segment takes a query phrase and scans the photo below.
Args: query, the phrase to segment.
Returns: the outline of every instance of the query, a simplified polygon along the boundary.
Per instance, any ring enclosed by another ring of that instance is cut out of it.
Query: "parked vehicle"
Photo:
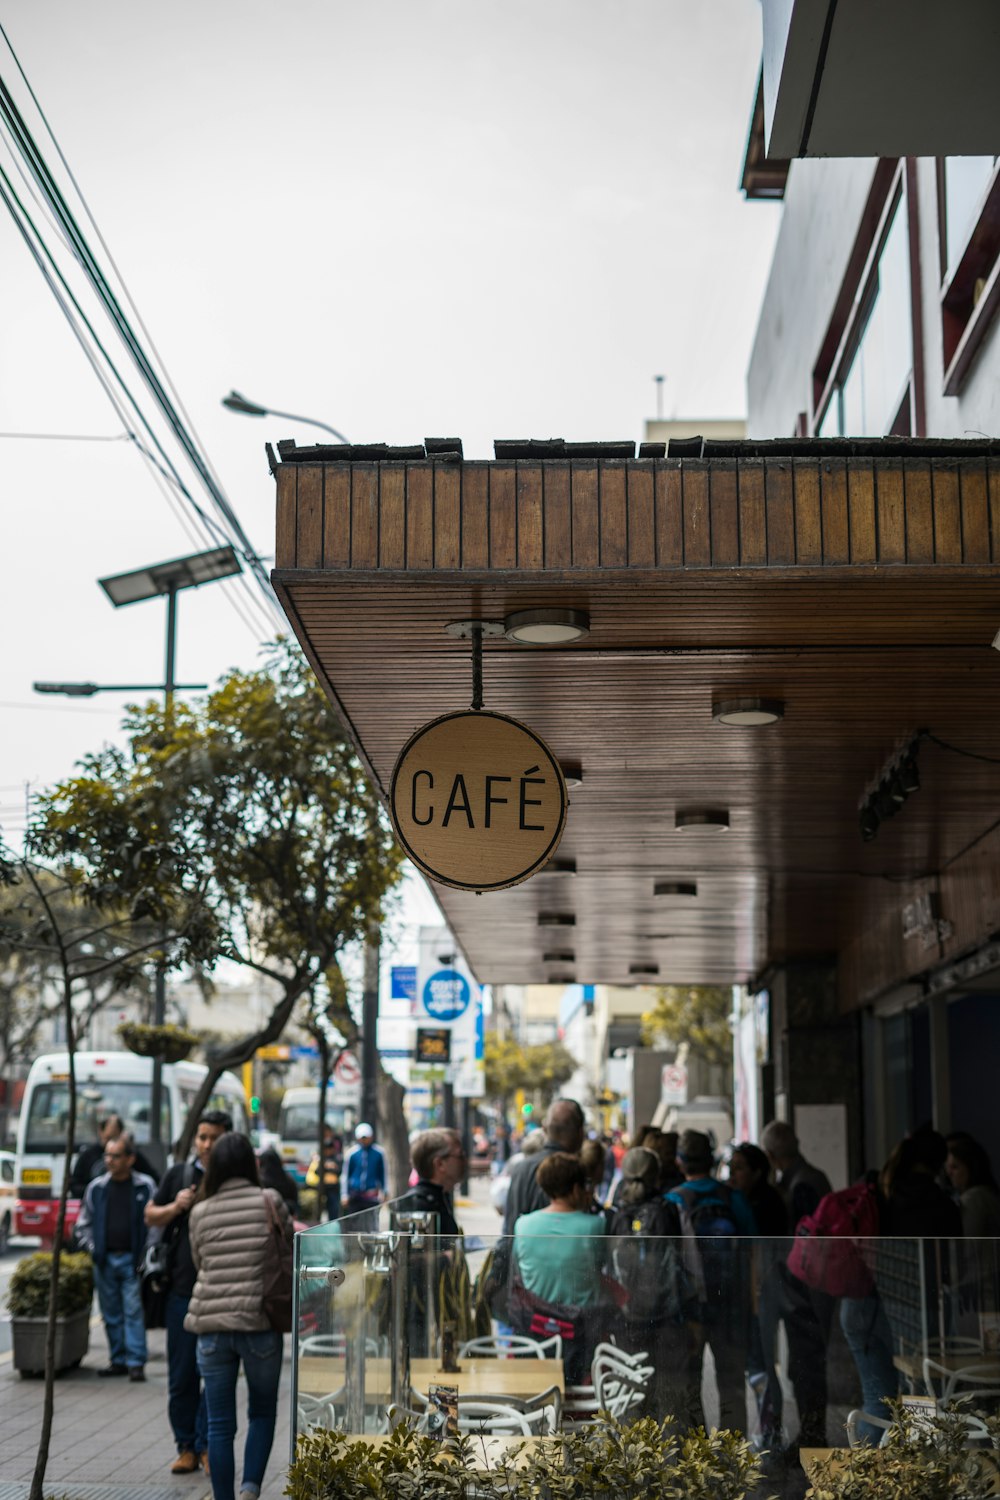
[[[25,1087],[18,1126],[13,1227],[16,1234],[41,1237],[44,1248],[52,1247],[62,1186],[69,1103],[69,1057],[65,1052],[40,1056],[31,1067]],[[149,1150],[153,1061],[129,1052],[77,1052],[75,1059],[77,1090],[76,1150],[97,1140],[99,1121],[109,1113],[119,1114],[141,1149]],[[180,1136],[189,1110],[207,1070],[200,1064],[183,1062],[162,1066],[162,1140],[166,1144]],[[239,1079],[228,1072],[220,1077],[207,1107],[225,1109],[233,1116],[235,1129],[248,1129],[244,1091]],[[79,1212],[79,1200],[68,1200],[65,1232],[68,1238]]]
[[[318,1132],[319,1087],[287,1088],[282,1100],[279,1122],[280,1154],[285,1168],[300,1185],[304,1184],[310,1162],[317,1150]],[[345,1152],[353,1145],[353,1130],[360,1117],[360,1081],[354,1083],[352,1070],[348,1067],[346,1080],[335,1075],[328,1086],[325,1115],[325,1121],[343,1140]]]
[[[0,1254],[4,1254],[7,1250],[10,1237],[13,1231],[13,1215],[16,1192],[15,1187],[15,1168],[16,1158],[14,1153],[4,1150],[0,1154]]]

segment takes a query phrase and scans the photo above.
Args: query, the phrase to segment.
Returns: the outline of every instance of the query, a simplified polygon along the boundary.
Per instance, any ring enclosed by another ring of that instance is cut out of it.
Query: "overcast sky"
[[[273,554],[273,492],[262,445],[290,435],[308,442],[315,430],[228,414],[219,400],[233,385],[262,404],[321,418],[357,441],[417,442],[425,436],[460,435],[468,457],[491,457],[494,437],[638,438],[655,409],[654,374],[664,373],[666,415],[711,417],[744,413],[744,377],[780,208],[744,202],[737,187],[760,58],[759,0],[501,0],[366,0],[276,4],[269,0],[182,0],[160,7],[125,0],[4,0],[1,22],[164,364],[257,552]],[[163,671],[164,607],[159,600],[114,611],[94,580],[205,546],[178,518],[131,443],[42,441],[2,436],[3,649],[0,653],[0,824],[14,843],[23,829],[24,784],[40,788],[71,772],[76,757],[114,735],[124,699],[109,694],[74,702],[33,696],[34,679],[157,683]],[[122,428],[7,212],[0,206],[0,432],[120,437]],[[181,596],[178,672],[183,681],[211,681],[231,665],[251,665],[268,628],[260,606],[227,584]],[[67,191],[70,185],[0,38],[0,70]],[[96,324],[137,392],[141,387],[106,324]],[[17,170],[3,133],[0,166]]]

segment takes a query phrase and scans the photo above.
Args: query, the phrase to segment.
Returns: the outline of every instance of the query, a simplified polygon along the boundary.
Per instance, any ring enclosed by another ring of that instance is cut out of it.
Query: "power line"
[[[89,442],[128,442],[131,436],[128,432],[112,435],[13,432],[0,432],[0,439]]]
[[[143,348],[77,222],[5,83],[0,77],[0,118],[37,184],[62,236],[125,346],[127,352],[177,442],[228,529],[227,540],[232,541],[257,582],[267,604],[269,614],[283,623],[268,577],[210,463],[202,451],[178,399],[173,401],[167,390],[177,393],[154,347],[154,356],[164,374],[162,379]],[[172,479],[206,525],[208,521],[176,471],[69,288],[43,238],[5,174],[9,196],[5,203],[27,241],[27,233],[11,204],[12,197],[64,287],[87,331],[168,467]],[[1,24],[0,30],[23,81],[63,165],[133,310],[135,305],[121,277],[7,35]],[[136,322],[144,329],[136,309]]]

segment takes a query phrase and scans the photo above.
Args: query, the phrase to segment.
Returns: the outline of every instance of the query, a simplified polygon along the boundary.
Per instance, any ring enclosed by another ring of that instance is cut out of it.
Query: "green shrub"
[[[378,1448],[338,1432],[316,1430],[300,1436],[285,1493],[295,1500],[473,1500],[639,1500],[744,1500],[760,1480],[760,1465],[745,1440],[735,1433],[699,1430],[682,1439],[672,1433],[668,1424],[645,1418],[626,1425],[605,1417],[572,1434],[560,1434],[527,1449],[520,1461],[514,1453],[483,1469],[480,1439],[464,1435],[444,1442],[422,1435],[403,1423]]]
[[[836,1454],[814,1466],[814,1500],[919,1500],[983,1500],[996,1494],[1000,1471],[997,1449],[1000,1444],[1000,1417],[984,1417],[989,1445],[969,1446],[969,1422],[962,1408],[926,1415],[905,1409],[899,1402],[888,1402],[893,1422],[884,1447],[863,1446]]]
[[[12,1274],[8,1287],[6,1302],[8,1310],[13,1317],[44,1317],[48,1315],[52,1259],[51,1252],[37,1252],[19,1261]],[[59,1316],[67,1317],[91,1307],[93,1297],[93,1269],[90,1257],[84,1253],[63,1253],[60,1258],[57,1309]]]

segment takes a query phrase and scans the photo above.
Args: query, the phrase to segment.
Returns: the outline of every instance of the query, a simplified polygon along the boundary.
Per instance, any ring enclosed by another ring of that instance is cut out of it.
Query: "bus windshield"
[[[91,1080],[77,1084],[77,1116],[75,1138],[78,1147],[97,1140],[99,1122],[109,1114],[118,1114],[139,1145],[150,1141],[150,1082],[102,1080],[100,1087]],[[36,1086],[31,1093],[24,1147],[25,1153],[51,1154],[65,1149],[69,1109],[69,1080],[54,1080]],[[169,1098],[164,1090],[162,1117],[162,1139],[170,1140]]]
[[[282,1140],[315,1142],[318,1133],[318,1103],[287,1105],[282,1107],[279,1125],[279,1133]],[[345,1108],[328,1107],[326,1113],[326,1123],[336,1132],[343,1133],[347,1127]]]

